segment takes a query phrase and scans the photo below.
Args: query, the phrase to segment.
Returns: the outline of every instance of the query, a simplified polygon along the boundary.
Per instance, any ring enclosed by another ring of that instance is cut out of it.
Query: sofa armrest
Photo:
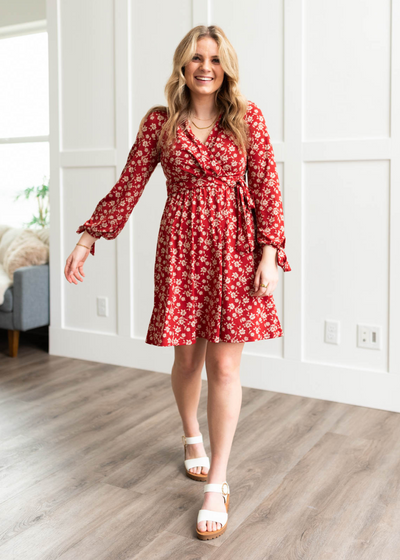
[[[17,269],[14,273],[14,283],[13,287],[14,301],[13,309],[14,313],[13,321],[15,330],[24,331],[34,328],[49,325],[50,321],[49,298],[49,263],[42,265],[28,266]]]

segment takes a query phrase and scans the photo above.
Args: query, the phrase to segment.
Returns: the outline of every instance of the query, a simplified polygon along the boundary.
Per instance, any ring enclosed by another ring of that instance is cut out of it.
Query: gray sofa
[[[49,284],[49,263],[41,265],[28,266],[17,269],[14,273],[14,283],[6,290],[3,303],[0,307],[0,328],[8,330],[8,335],[9,355],[16,358],[18,354],[19,333],[39,327],[50,325]]]

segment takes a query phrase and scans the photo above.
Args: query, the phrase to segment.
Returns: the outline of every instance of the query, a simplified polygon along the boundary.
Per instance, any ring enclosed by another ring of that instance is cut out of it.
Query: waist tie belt
[[[256,233],[255,232],[255,221],[251,210],[255,208],[255,204],[248,187],[243,176],[226,176],[220,175],[216,176],[212,175],[207,170],[207,175],[215,182],[225,184],[236,189],[236,198],[238,211],[236,245],[236,250],[240,253],[246,253],[253,252],[255,248]],[[285,271],[290,271],[291,268],[287,260],[287,256],[283,249],[285,246],[285,241],[280,245],[271,243],[277,250],[277,257],[278,265]]]
[[[237,223],[236,250],[240,253],[246,253],[253,252],[255,248],[255,223],[252,211],[255,207],[254,201],[250,193],[247,185],[242,176],[221,176],[216,180],[219,180],[236,190],[236,201],[238,210]]]

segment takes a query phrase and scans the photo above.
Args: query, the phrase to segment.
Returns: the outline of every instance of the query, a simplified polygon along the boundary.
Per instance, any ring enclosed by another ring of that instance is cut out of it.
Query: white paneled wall
[[[285,337],[245,345],[241,373],[243,385],[400,412],[400,273],[400,105],[400,0],[376,2],[360,0],[330,2],[317,0],[151,0],[143,3],[136,0],[47,0],[51,86],[51,200],[52,208],[50,353],[170,373],[174,354],[173,348],[159,348],[144,343],[153,304],[153,270],[159,224],[166,198],[165,179],[160,165],[155,171],[123,232],[115,241],[97,240],[95,257],[88,256],[83,284],[70,285],[63,276],[65,261],[79,238],[75,231],[91,215],[98,201],[112,188],[120,174],[137,133],[140,120],[150,106],[165,103],[164,87],[171,71],[174,48],[190,28],[199,24],[220,24],[239,55],[241,91],[262,108],[273,143],[283,196],[288,258],[293,271],[280,274],[280,282],[274,294]],[[357,347],[357,323],[379,325],[382,330],[382,350],[370,350]],[[340,321],[340,345],[324,343],[324,320]],[[109,317],[97,317],[96,296],[109,298]]]
[[[388,138],[390,134],[390,92],[391,0],[383,0],[376,2],[369,0],[338,0],[332,1],[304,0],[304,39],[303,43],[304,65],[303,81],[304,85],[304,116],[303,137],[305,141],[320,140],[330,140]]]
[[[61,103],[60,110],[60,134],[62,151],[73,151],[108,149],[115,147],[115,92],[114,75],[115,71],[114,54],[114,23],[113,2],[109,0],[69,0],[60,2],[59,18],[60,24],[60,39],[59,37],[61,71],[60,90]]]
[[[303,199],[304,203],[303,222],[304,339],[303,359],[307,361],[323,362],[384,372],[388,372],[389,266],[389,166],[387,161],[337,161],[309,162],[304,165]],[[381,351],[360,348],[356,346],[356,327],[357,323],[379,325],[383,328],[383,347]],[[324,319],[338,320],[341,324],[340,345],[324,343]]]

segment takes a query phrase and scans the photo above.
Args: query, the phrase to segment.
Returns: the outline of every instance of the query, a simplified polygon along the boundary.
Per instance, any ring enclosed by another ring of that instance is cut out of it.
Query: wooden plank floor
[[[184,476],[181,424],[168,375],[48,355],[45,348],[23,337],[17,359],[8,358],[6,332],[2,331],[0,342],[0,558],[6,560],[121,560],[207,559],[214,560],[397,560],[400,556],[400,414],[265,391],[243,388],[243,405],[228,467],[231,494],[228,529],[221,538],[203,542],[195,537],[196,515],[202,503],[203,485]],[[204,380],[198,420],[210,455],[206,416],[207,384]]]

